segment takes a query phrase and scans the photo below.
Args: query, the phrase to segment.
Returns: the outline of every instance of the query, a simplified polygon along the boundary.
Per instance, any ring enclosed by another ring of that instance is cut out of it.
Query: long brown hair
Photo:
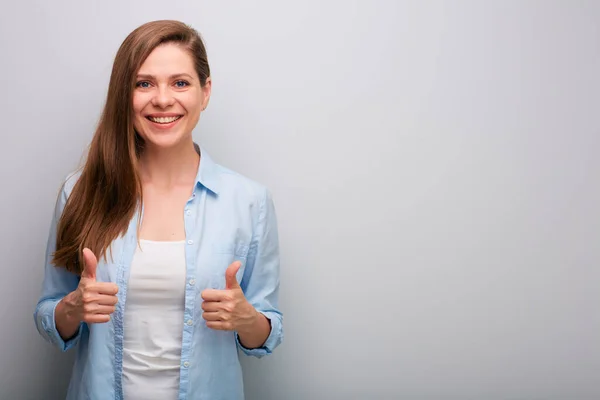
[[[105,256],[113,240],[125,233],[142,199],[141,183],[138,173],[138,160],[144,145],[143,140],[135,131],[133,123],[133,93],[137,73],[145,60],[157,46],[167,43],[176,43],[189,52],[193,60],[202,88],[210,74],[205,47],[198,32],[180,21],[164,20],[146,23],[130,33],[119,48],[114,61],[105,106],[90,146],[86,161],[67,201],[57,226],[56,249],[53,256],[53,264],[78,274],[82,272],[82,250],[89,247],[99,259]]]

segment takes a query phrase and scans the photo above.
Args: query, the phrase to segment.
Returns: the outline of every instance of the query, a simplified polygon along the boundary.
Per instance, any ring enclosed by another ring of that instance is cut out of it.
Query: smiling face
[[[210,77],[203,87],[194,66],[193,59],[187,51],[174,43],[166,43],[155,48],[142,65],[137,75],[135,88],[133,93],[134,125],[135,129],[144,140],[147,146],[170,147],[191,139],[191,134],[199,119],[201,111],[205,108],[209,100],[211,88]]]

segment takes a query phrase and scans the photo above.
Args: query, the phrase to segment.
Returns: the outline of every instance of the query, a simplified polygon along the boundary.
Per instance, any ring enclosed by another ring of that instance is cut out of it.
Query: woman
[[[62,350],[78,347],[67,399],[243,399],[243,384],[237,349],[259,358],[270,353],[283,341],[282,315],[278,308],[279,260],[277,225],[272,199],[266,188],[215,163],[192,139],[192,131],[210,100],[211,78],[204,45],[196,31],[178,21],[157,21],[141,25],[126,38],[115,57],[105,108],[91,144],[84,167],[66,179],[57,202],[49,236],[43,290],[34,315],[39,334]]]

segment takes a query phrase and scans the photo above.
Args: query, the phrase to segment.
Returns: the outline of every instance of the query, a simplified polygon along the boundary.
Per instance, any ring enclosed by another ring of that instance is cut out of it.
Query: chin
[[[150,141],[154,146],[164,148],[169,148],[174,147],[178,145],[184,141],[184,136],[180,135],[171,135],[173,136],[161,137],[153,137]]]
[[[182,134],[178,132],[168,133],[167,132],[158,134],[154,133],[141,135],[147,147],[149,145],[153,147],[166,148],[174,147],[179,144],[186,139],[186,135]]]

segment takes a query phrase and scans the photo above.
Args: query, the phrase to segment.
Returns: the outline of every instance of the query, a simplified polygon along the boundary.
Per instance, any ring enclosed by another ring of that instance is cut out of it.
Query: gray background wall
[[[0,282],[0,399],[64,399],[71,359],[41,342],[31,316],[41,287],[43,255],[50,215],[61,179],[77,165],[91,137],[104,100],[112,59],[120,43],[131,30],[150,19],[181,19],[199,29],[206,39],[214,80],[213,99],[194,136],[220,162],[271,187],[279,215],[282,252],[282,307],[285,314],[286,341],[271,358],[244,361],[248,399],[600,399],[600,329],[599,296],[600,183],[599,132],[600,4],[594,1],[251,1],[3,1],[0,16],[0,127],[1,231],[2,278]]]

